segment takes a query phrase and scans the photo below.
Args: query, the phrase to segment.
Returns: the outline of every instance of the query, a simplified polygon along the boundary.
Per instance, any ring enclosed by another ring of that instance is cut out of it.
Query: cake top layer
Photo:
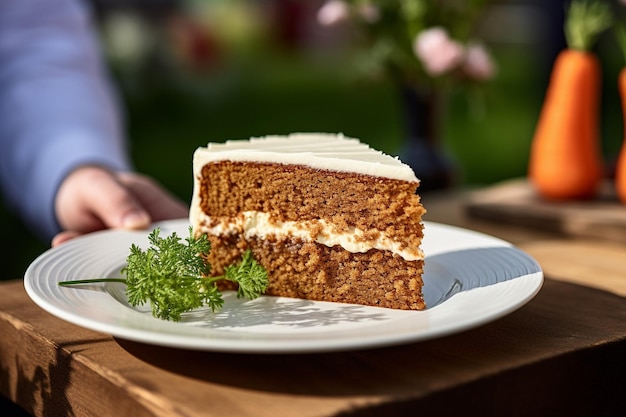
[[[198,169],[208,163],[221,161],[244,162],[258,162],[302,165],[317,169],[356,173],[412,182],[419,182],[411,168],[396,158],[374,149],[356,139],[347,137],[341,134],[315,133],[296,133],[284,136],[273,136],[257,137],[245,140],[230,140],[224,143],[209,143],[207,147],[198,148],[194,154],[194,166]]]

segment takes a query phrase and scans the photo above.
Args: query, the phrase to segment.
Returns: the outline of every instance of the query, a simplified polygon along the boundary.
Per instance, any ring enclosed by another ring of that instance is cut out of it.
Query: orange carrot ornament
[[[626,65],[619,71],[617,83],[619,95],[621,100],[624,128],[624,136],[623,141],[616,165],[615,170],[615,190],[620,201],[626,204]],[[626,27],[621,25],[616,28],[616,32],[618,41],[626,59]]]
[[[606,3],[573,0],[567,12],[565,27],[567,46],[556,58],[530,151],[528,176],[531,182],[541,197],[553,200],[584,199],[593,197],[596,193],[602,177],[603,167],[599,139],[599,113],[601,82],[601,72],[599,60],[590,50],[599,35],[611,25],[611,11]]]

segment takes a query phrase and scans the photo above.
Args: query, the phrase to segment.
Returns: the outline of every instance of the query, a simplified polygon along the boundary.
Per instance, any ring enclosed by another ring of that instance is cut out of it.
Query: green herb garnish
[[[210,242],[205,234],[195,238],[190,227],[188,236],[183,243],[175,232],[166,238],[159,237],[160,229],[156,228],[148,236],[151,246],[145,251],[133,244],[130,249],[130,254],[127,258],[127,264],[121,271],[127,278],[100,278],[58,282],[62,286],[101,282],[120,282],[127,285],[126,294],[130,303],[133,307],[150,301],[153,317],[180,322],[181,314],[206,305],[215,311],[221,308],[224,302],[220,291],[216,284],[219,280],[226,280],[238,283],[237,297],[256,298],[264,292],[268,284],[268,274],[264,267],[254,259],[250,250],[244,252],[242,260],[238,263],[226,267],[224,275],[220,276],[210,277],[211,265],[204,259],[211,249]]]

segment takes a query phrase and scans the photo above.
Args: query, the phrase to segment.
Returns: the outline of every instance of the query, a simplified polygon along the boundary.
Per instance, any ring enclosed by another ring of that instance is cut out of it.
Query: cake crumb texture
[[[375,238],[377,233],[384,232],[388,238],[402,242],[406,246],[418,247],[423,236],[421,218],[425,211],[416,192],[418,184],[405,181],[378,178],[366,175],[324,171],[296,165],[261,164],[241,162],[220,161],[203,166],[199,189],[201,211],[210,217],[234,217],[242,211],[256,211],[268,213],[273,221],[299,221],[323,219],[332,224],[335,233],[349,233],[355,228],[369,232],[368,238]]]
[[[421,310],[425,308],[422,291],[423,260],[409,261],[391,253],[372,249],[365,253],[350,253],[336,246],[330,247],[320,244],[298,240],[251,239],[246,241],[242,238],[210,236],[213,248],[207,259],[213,267],[212,272],[216,276],[223,273],[224,267],[240,259],[243,250],[251,249],[256,260],[271,272],[270,283],[265,294],[313,300],[347,303],[406,310]],[[227,282],[222,288],[227,289],[237,288]]]
[[[239,261],[245,250],[251,249],[255,259],[268,270],[270,282],[265,294],[314,300],[357,304],[407,310],[421,310],[425,308],[422,290],[423,255],[419,249],[423,236],[422,216],[425,212],[417,192],[419,182],[377,176],[353,172],[333,171],[302,165],[260,162],[217,160],[204,164],[197,172],[194,207],[199,214],[194,216],[195,233],[208,233],[213,247],[206,260],[211,264],[213,275],[223,275],[225,267]],[[243,230],[231,227],[243,212],[266,213],[269,217],[269,230],[286,222],[293,222],[306,229],[307,235],[267,233],[262,236],[245,234]],[[324,244],[316,238],[325,234],[349,235],[363,242],[358,250],[348,251],[338,244]],[[395,242],[392,250],[373,244],[382,240]],[[234,289],[234,284],[221,282],[222,289]],[[405,260],[406,253],[418,254]]]

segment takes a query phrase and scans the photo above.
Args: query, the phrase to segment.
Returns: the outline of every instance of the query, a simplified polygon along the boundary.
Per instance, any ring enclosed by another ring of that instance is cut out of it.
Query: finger
[[[152,220],[148,213],[130,190],[116,180],[113,175],[105,171],[101,171],[91,178],[91,187],[89,187],[86,195],[87,199],[86,203],[93,214],[102,221],[105,226],[111,228],[140,229],[148,227]]]
[[[130,189],[135,197],[150,215],[153,221],[188,217],[188,206],[157,183],[148,177],[134,173],[123,173],[118,175],[118,181]]]
[[[52,247],[57,247],[62,244],[81,235],[81,233],[74,231],[65,231],[59,233],[53,237],[51,244]]]

